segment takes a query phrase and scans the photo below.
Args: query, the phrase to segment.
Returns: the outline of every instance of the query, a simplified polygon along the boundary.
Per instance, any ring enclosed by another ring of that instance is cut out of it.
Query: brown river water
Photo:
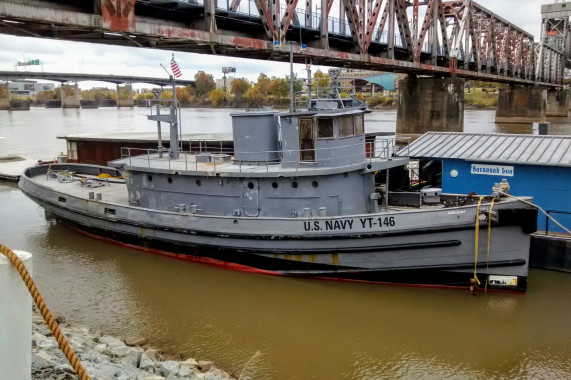
[[[150,254],[100,241],[80,234],[46,217],[42,209],[23,195],[13,183],[0,182],[0,244],[34,253],[34,275],[47,303],[54,312],[103,332],[120,336],[141,334],[157,347],[189,357],[213,360],[219,368],[254,379],[554,379],[571,379],[571,274],[535,269],[530,269],[527,294],[491,293],[472,296],[466,291],[435,289],[290,278],[237,272]],[[12,154],[35,159],[50,159],[65,148],[65,142],[55,137],[75,133],[138,130],[154,131],[154,124],[145,120],[146,109],[53,110],[40,108],[17,112],[0,111],[0,136],[6,137],[5,148],[1,155]],[[183,110],[183,132],[231,132],[229,110],[199,110]],[[494,111],[466,110],[465,131],[477,132],[533,133],[533,125],[494,124]],[[367,131],[394,131],[396,111],[376,111],[367,115]],[[571,134],[571,119],[551,119],[556,134]]]

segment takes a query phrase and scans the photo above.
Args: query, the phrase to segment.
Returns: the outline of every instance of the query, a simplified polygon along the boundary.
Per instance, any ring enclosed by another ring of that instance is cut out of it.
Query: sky
[[[172,52],[162,50],[138,48],[130,48],[99,44],[10,36],[0,34],[0,70],[14,70],[15,62],[40,58],[45,72],[61,72],[165,77],[166,75],[160,64],[168,68]],[[232,66],[236,67],[236,77],[244,77],[254,82],[261,72],[271,76],[283,77],[289,74],[289,64],[285,63],[200,54],[176,52],[175,58],[182,72],[181,79],[192,80],[197,72],[201,70],[213,75],[215,79],[222,78],[221,67]],[[557,0],[477,0],[477,3],[535,36],[535,41],[539,40],[541,24],[540,4],[553,3]],[[111,86],[106,83],[80,82],[80,88],[90,88],[94,86]],[[294,65],[294,72],[300,76],[305,76],[302,65]],[[335,0],[334,8],[339,0]]]

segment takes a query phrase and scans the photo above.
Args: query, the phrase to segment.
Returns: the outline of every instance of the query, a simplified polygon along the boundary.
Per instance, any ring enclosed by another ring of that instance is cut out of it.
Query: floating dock
[[[36,165],[38,162],[37,160],[25,159],[20,157],[12,156],[6,157],[0,157],[0,180],[14,181],[18,181],[23,170],[29,167]]]

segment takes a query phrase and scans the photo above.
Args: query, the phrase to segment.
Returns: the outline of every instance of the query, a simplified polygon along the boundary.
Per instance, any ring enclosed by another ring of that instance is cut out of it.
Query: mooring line
[[[85,369],[80,362],[74,351],[63,334],[57,322],[49,310],[43,299],[32,278],[24,264],[12,250],[0,244],[0,252],[7,257],[19,273],[31,295],[34,302],[52,333],[63,353],[80,380],[91,380]]]

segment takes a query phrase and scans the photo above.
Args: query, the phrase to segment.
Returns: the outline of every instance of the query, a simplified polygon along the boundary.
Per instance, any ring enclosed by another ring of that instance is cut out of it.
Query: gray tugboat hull
[[[400,211],[338,217],[280,218],[263,218],[202,215],[162,211],[130,206],[115,190],[103,195],[101,200],[89,199],[86,189],[65,191],[75,185],[59,184],[45,180],[45,168],[31,168],[26,171],[20,181],[20,187],[24,193],[59,219],[88,233],[154,252],[171,254],[191,259],[232,266],[239,269],[265,271],[279,274],[359,279],[414,284],[453,286],[468,286],[475,269],[482,284],[490,278],[490,288],[524,291],[526,286],[529,251],[529,227],[535,225],[536,212],[521,203],[505,200],[494,206],[500,220],[492,228],[489,257],[487,253],[488,237],[487,223],[483,222],[478,236],[479,246],[477,258],[475,252],[475,224],[477,209],[476,205],[426,210]],[[125,185],[117,184],[110,187],[117,188]]]

